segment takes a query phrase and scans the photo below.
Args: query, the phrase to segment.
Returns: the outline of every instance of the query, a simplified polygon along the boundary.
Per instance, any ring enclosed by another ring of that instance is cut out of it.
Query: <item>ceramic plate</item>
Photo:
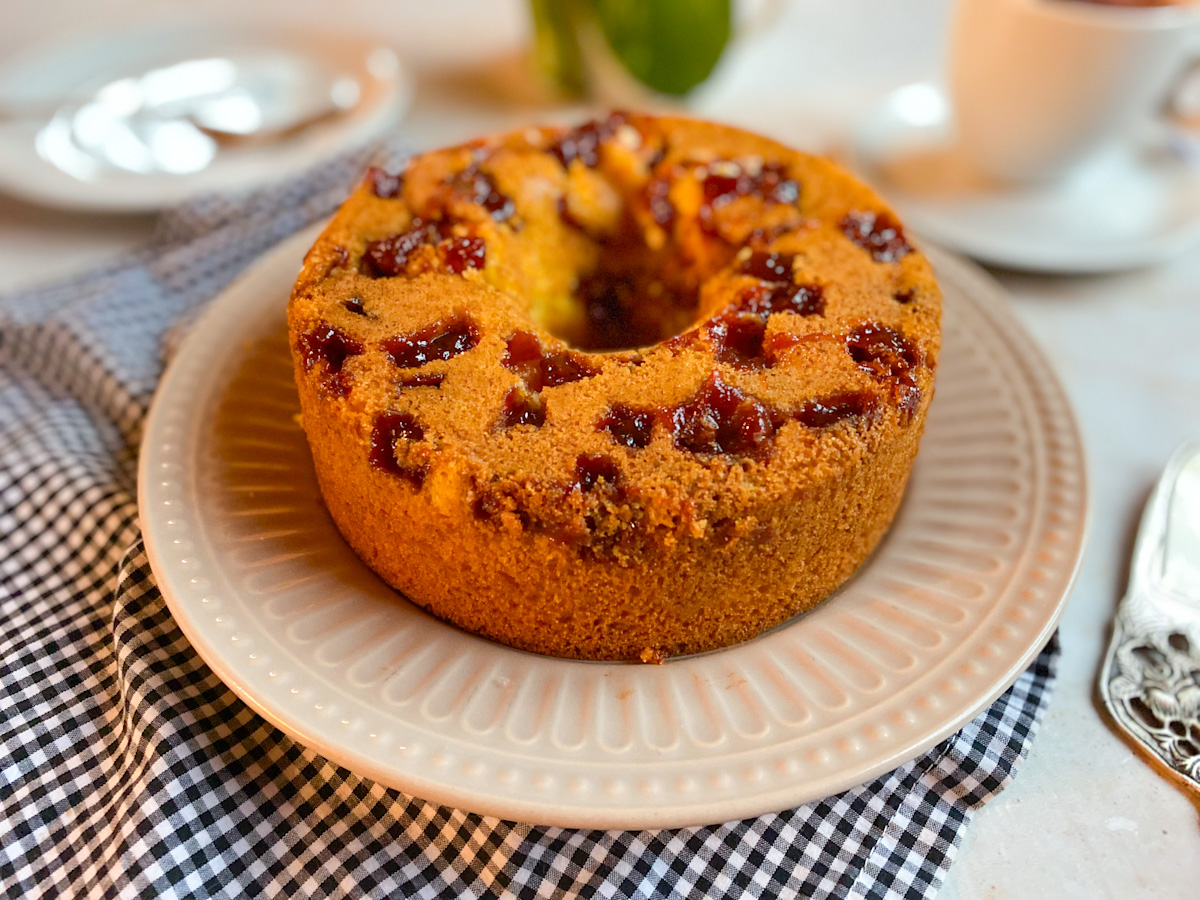
[[[657,666],[568,661],[527,654],[466,634],[421,612],[377,579],[344,544],[322,505],[302,431],[286,336],[285,303],[304,251],[316,234],[310,231],[285,242],[212,304],[182,346],[164,378],[147,422],[140,461],[140,511],[149,557],[159,585],[180,627],[213,670],[259,713],[305,745],[363,776],[431,801],[518,821],[592,828],[650,828],[719,822],[780,810],[846,789],[913,758],[976,716],[1016,679],[1052,634],[1076,571],[1084,533],[1085,487],[1080,442],[1070,409],[1051,371],[1015,322],[999,289],[976,270],[943,252],[932,255],[945,291],[944,343],[936,397],[905,503],[883,545],[849,584],[816,610],[746,644]]]
[[[163,21],[131,25],[118,30],[57,39],[24,52],[0,64],[0,110],[39,111],[43,115],[6,121],[0,115],[0,189],[38,204],[68,209],[102,212],[148,212],[176,204],[197,193],[245,189],[302,172],[317,161],[364,143],[396,124],[411,102],[413,80],[394,53],[371,39],[279,29],[263,31],[244,26]],[[102,164],[73,146],[65,127],[50,126],[50,110],[79,103],[115,80],[184,61],[216,57],[263,59],[290,61],[352,81],[358,86],[358,101],[351,111],[270,143],[219,145],[214,158],[205,168],[183,174],[156,171],[141,173]]]
[[[940,86],[916,83],[897,90],[861,122],[854,137],[850,165],[885,196],[914,231],[986,263],[1022,270],[1058,273],[1107,272],[1160,263],[1200,246],[1200,171],[1174,150],[1170,134],[1164,129],[1134,136],[1099,153],[1060,182],[1042,186],[1016,187],[1000,185],[975,171],[955,144],[953,111]]]

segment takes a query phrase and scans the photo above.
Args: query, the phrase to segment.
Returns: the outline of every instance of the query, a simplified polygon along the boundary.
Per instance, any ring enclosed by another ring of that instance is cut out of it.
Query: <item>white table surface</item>
[[[945,899],[1200,897],[1200,801],[1168,783],[1113,733],[1099,709],[1094,682],[1116,603],[1122,594],[1137,515],[1162,466],[1176,444],[1200,436],[1200,249],[1167,265],[1115,275],[1066,278],[994,272],[1011,294],[1019,316],[1053,363],[1074,405],[1084,438],[1091,486],[1091,533],[1081,572],[1061,626],[1063,650],[1058,683],[1044,725],[1014,783],[976,815],[942,895]],[[768,28],[737,43],[693,105],[699,111],[818,151],[833,145],[852,122],[892,87],[941,75],[949,0],[791,0]],[[503,127],[562,115],[564,110],[536,101],[522,80],[520,52],[529,32],[520,0],[346,0],[333,5],[316,0],[254,3],[253,15],[268,18],[286,7],[289,21],[321,21],[335,5],[344,27],[387,36],[419,75],[418,97],[403,127],[416,147],[429,147]],[[0,195],[0,291],[55,279],[140,244],[153,229],[153,218],[85,215],[48,211]],[[174,0],[7,0],[0,57],[59,34],[157,15],[195,15],[198,4]],[[217,0],[204,6],[208,16],[245,16],[245,2]]]

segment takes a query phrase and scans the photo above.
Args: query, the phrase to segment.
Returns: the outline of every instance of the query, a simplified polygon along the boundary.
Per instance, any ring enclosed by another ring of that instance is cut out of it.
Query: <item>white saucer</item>
[[[1167,149],[1165,140],[1148,135],[1100,153],[1061,182],[1046,186],[1006,187],[975,171],[956,149],[952,109],[941,89],[931,84],[915,84],[896,90],[860,124],[853,137],[850,164],[891,202],[915,232],[989,264],[1030,271],[1062,273],[1089,273],[1122,270],[1166,261],[1200,244],[1200,173]]]
[[[370,38],[224,25],[157,21],[50,41],[0,63],[0,107],[36,110],[85,96],[111,81],[184,60],[265,50],[309,60],[358,82],[360,100],[351,111],[325,122],[316,123],[288,138],[269,143],[222,147],[207,168],[186,175],[163,172],[141,174],[108,166],[62,166],[49,161],[45,147],[39,152],[38,137],[46,121],[12,121],[0,124],[0,190],[45,206],[103,212],[149,212],[175,204],[197,193],[242,189],[297,174],[320,160],[363,143],[396,124],[412,100],[412,78],[392,51]]]

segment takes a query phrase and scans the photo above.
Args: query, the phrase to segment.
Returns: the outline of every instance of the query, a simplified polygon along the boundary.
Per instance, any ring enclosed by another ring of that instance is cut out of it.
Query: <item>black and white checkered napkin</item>
[[[58,285],[0,299],[0,895],[4,897],[622,897],[931,897],[937,892],[972,812],[1006,785],[1028,748],[1048,699],[1059,648],[1054,641],[1013,687],[967,727],[918,759],[866,785],[800,808],[710,827],[647,832],[584,831],[505,822],[435,805],[380,786],[328,762],[268,725],[221,683],[191,649],[163,603],[140,543],[136,514],[135,455],[139,429],[160,372],[163,338],[272,244],[334,209],[367,159],[361,153],[323,166],[300,180],[247,197],[201,199],[164,217],[157,241],[129,259]]]

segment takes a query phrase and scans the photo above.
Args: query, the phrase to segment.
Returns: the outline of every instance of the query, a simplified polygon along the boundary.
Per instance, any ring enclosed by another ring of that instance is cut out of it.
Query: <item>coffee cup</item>
[[[1200,50],[1200,3],[1184,2],[1150,7],[1124,0],[958,0],[951,36],[949,81],[961,153],[980,171],[1003,180],[1024,183],[1047,182],[1061,177],[1106,146],[1132,137],[1138,128],[1161,111],[1173,84]]]

